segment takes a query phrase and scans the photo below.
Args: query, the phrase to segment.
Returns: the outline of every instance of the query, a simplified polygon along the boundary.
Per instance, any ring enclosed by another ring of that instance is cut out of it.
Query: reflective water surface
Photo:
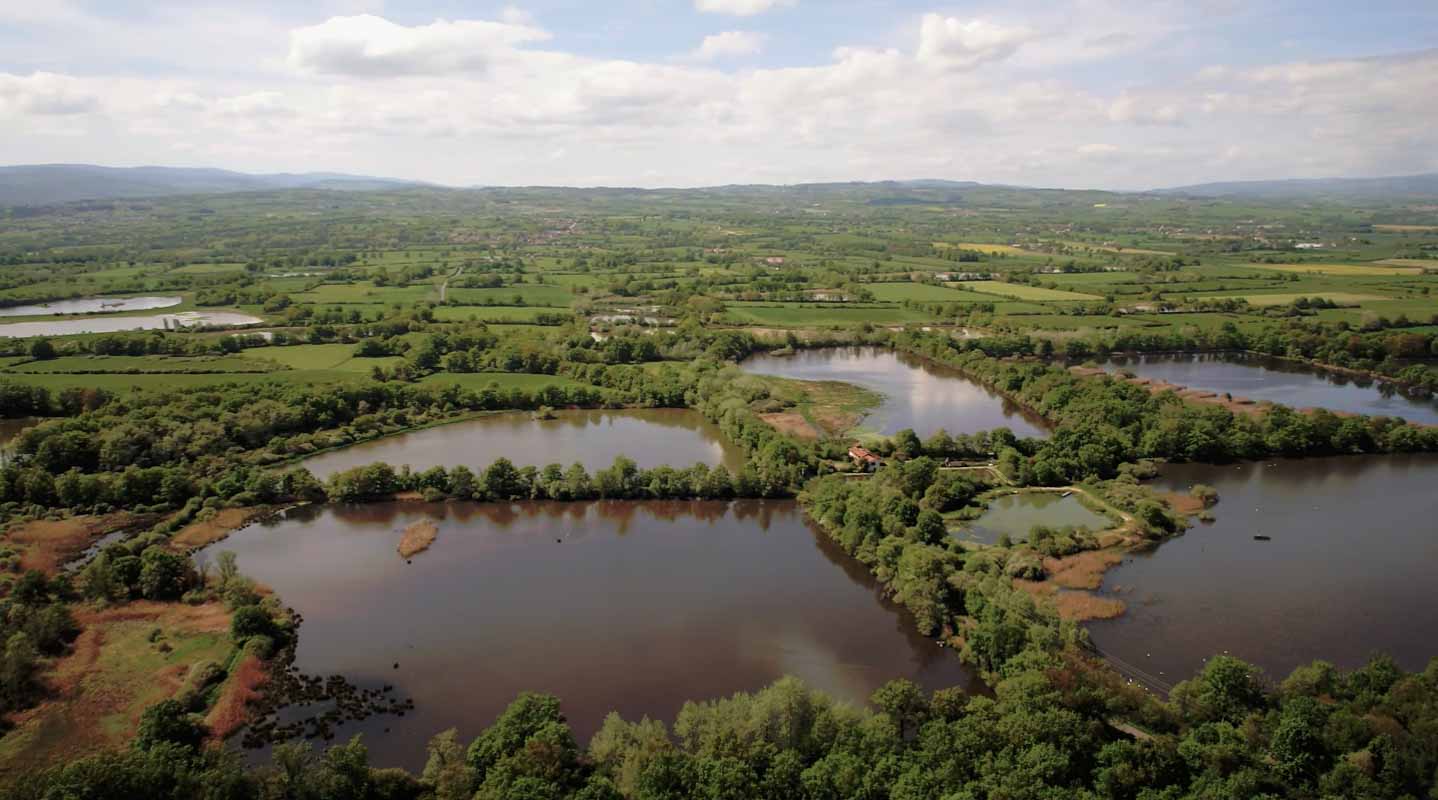
[[[141,297],[93,297],[54,301],[48,303],[0,308],[0,317],[36,316],[45,315],[113,313],[165,308],[180,304],[183,298],[176,296],[145,296]]]
[[[1076,496],[1064,496],[1057,492],[1028,492],[1019,494],[1008,495],[992,500],[982,517],[963,524],[963,529],[955,534],[962,540],[990,544],[995,543],[1005,533],[1014,541],[1026,540],[1033,527],[1041,525],[1056,529],[1067,527],[1084,527],[1096,532],[1113,526],[1106,516],[1092,511],[1082,505]]]
[[[1224,652],[1252,661],[1280,680],[1296,666],[1321,658],[1347,668],[1361,665],[1373,651],[1386,651],[1408,670],[1421,670],[1438,652],[1438,603],[1434,603],[1434,570],[1438,554],[1438,455],[1284,460],[1223,466],[1166,465],[1158,488],[1184,492],[1196,482],[1214,486],[1220,494],[1213,524],[1201,524],[1149,553],[1135,556],[1107,574],[1104,589],[1126,600],[1130,610],[1120,619],[1089,624],[1093,639],[1104,650],[1172,684],[1202,668],[1203,659]]]
[[[740,364],[748,372],[812,381],[842,381],[883,393],[884,401],[861,425],[888,436],[908,427],[923,437],[943,428],[952,433],[973,433],[1005,426],[1021,437],[1047,435],[1041,419],[1024,411],[1010,401],[946,367],[879,347],[803,349],[790,356],[757,355]]]
[[[788,673],[843,699],[859,704],[888,679],[907,676],[929,689],[958,685],[977,688],[952,651],[916,634],[910,615],[882,599],[866,568],[846,557],[804,518],[794,501],[732,502],[607,502],[580,504],[391,504],[297,509],[279,521],[242,530],[199,556],[232,549],[242,571],[272,588],[304,617],[297,657],[299,668],[316,675],[343,674],[364,688],[394,683],[397,695],[413,697],[417,707],[403,717],[378,717],[338,728],[339,741],[361,731],[377,765],[422,768],[427,737],[454,725],[465,739],[475,736],[522,690],[556,693],[581,743],[587,742],[608,711],[672,720],[684,702],[757,689]],[[406,563],[394,550],[405,525],[428,517],[440,526],[435,545]]]
[[[1319,408],[1367,415],[1401,417],[1411,422],[1438,425],[1438,403],[1406,397],[1391,386],[1351,376],[1312,369],[1300,363],[1279,359],[1233,354],[1204,354],[1183,356],[1143,356],[1115,358],[1103,365],[1107,370],[1126,369],[1141,377],[1166,381],[1178,385],[1262,401],[1269,401],[1297,408]]]
[[[637,409],[629,410],[556,410],[553,419],[538,420],[526,412],[497,414],[358,444],[312,457],[301,463],[322,480],[337,472],[381,461],[397,466],[408,464],[416,470],[463,465],[479,470],[502,456],[521,466],[582,463],[591,472],[611,465],[618,454],[632,459],[641,467],[669,466],[686,467],[698,463],[723,465],[736,474],[743,466],[743,454],[696,411],[676,409]]]
[[[74,319],[69,319],[11,323],[0,325],[0,337],[10,337],[59,336],[92,333],[107,333],[134,330],[150,330],[205,326],[242,326],[259,324],[264,320],[250,315],[232,312],[214,312],[208,311],[146,316],[123,316],[89,315]]]

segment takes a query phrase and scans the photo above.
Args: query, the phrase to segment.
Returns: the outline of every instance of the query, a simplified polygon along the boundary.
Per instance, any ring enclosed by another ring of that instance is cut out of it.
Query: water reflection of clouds
[[[837,699],[858,706],[865,705],[875,685],[873,672],[863,665],[843,660],[835,650],[801,630],[786,628],[778,631],[770,631],[762,637],[741,636],[743,651],[740,657],[759,662],[759,666],[774,674],[796,676],[812,688],[822,691]]]

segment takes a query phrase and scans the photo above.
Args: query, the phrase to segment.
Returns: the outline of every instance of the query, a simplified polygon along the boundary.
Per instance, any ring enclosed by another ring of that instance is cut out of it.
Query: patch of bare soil
[[[432,520],[421,520],[408,525],[404,530],[397,549],[401,557],[408,558],[429,548],[437,537],[438,527]]]
[[[802,414],[795,412],[777,412],[760,414],[760,418],[772,427],[784,434],[807,440],[815,440],[820,438],[820,432],[804,418]]]

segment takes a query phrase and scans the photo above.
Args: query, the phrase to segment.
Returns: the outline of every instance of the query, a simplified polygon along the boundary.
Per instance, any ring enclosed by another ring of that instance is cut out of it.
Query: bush
[[[274,621],[266,611],[257,605],[249,605],[238,608],[233,614],[231,626],[231,635],[237,641],[243,641],[255,636],[272,636],[275,631]]]

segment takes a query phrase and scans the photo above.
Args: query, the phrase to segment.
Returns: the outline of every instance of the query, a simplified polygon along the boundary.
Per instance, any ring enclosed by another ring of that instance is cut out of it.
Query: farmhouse
[[[866,471],[872,471],[878,468],[882,463],[882,459],[871,451],[861,446],[856,445],[849,448],[848,454],[858,467]]]

